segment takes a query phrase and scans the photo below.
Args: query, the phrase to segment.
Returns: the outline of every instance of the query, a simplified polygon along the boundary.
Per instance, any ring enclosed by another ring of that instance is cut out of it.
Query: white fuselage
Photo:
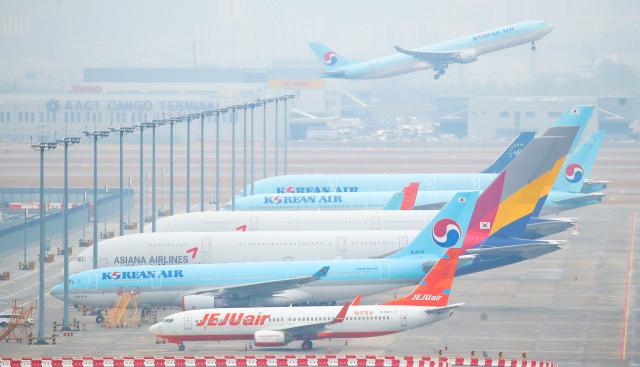
[[[215,309],[191,310],[170,315],[163,319],[171,322],[160,322],[152,326],[149,331],[154,334],[174,342],[217,340],[253,340],[256,332],[274,330],[287,332],[286,328],[292,328],[330,322],[334,320],[342,308],[341,306],[323,306],[319,307],[281,307],[259,308]],[[431,307],[371,305],[372,306],[349,306],[343,322],[326,325],[320,332],[296,334],[296,339],[349,338],[371,337],[401,332],[419,327],[450,317],[452,313],[451,309],[438,310]]]

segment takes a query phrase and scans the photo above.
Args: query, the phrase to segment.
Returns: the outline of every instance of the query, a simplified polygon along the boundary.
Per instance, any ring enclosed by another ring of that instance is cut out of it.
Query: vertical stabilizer
[[[327,46],[321,42],[313,42],[308,44],[309,45],[318,58],[322,61],[327,71],[331,72],[337,70],[342,67],[348,65],[357,63],[336,51]]]

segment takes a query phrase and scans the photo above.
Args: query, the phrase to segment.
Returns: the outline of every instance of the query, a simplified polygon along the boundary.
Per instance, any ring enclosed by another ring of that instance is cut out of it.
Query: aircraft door
[[[401,316],[400,314],[401,322],[401,326],[407,326],[408,317],[407,316],[407,311],[405,310],[401,310]]]
[[[99,268],[104,268],[109,267],[108,263],[108,259],[100,259],[99,262]]]
[[[258,218],[256,217],[251,217],[250,220],[250,229],[253,230],[258,230]]]
[[[337,179],[335,178],[331,178],[330,181],[330,190],[331,192],[335,192],[337,187]]]
[[[390,272],[389,263],[380,263],[380,278],[383,279],[389,279],[390,277]]]
[[[291,279],[295,276],[292,275],[294,274],[293,270],[288,270],[287,272],[287,276],[290,280]]]
[[[374,216],[372,219],[372,228],[375,229],[380,229],[380,217],[378,216]]]
[[[152,288],[161,288],[162,280],[163,279],[154,277],[153,279],[152,277]]]
[[[404,236],[401,236],[399,239],[399,249],[401,249],[407,246],[408,244],[408,237]]]
[[[202,252],[205,253],[210,253],[211,251],[211,239],[209,238],[203,238],[202,241]]]
[[[192,316],[191,312],[186,312],[184,316],[184,329],[187,330],[191,330],[192,328]]]
[[[89,276],[87,286],[87,290],[91,290],[93,291],[97,290],[97,286],[98,276],[97,274],[93,274]]]
[[[432,190],[436,189],[435,188],[435,178],[429,178],[428,181],[427,185],[427,189]]]
[[[480,178],[478,177],[474,177],[473,180],[473,189],[480,189]]]
[[[344,237],[338,237],[337,240],[337,250],[340,251],[346,251],[346,238]]]

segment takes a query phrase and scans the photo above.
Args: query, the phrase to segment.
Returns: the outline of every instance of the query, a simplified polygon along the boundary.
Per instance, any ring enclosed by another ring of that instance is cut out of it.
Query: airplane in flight
[[[265,194],[306,194],[310,193],[321,194],[334,194],[348,192],[396,192],[401,190],[411,182],[419,182],[421,190],[431,191],[448,190],[484,190],[499,174],[517,154],[512,154],[524,149],[516,139],[489,168],[481,173],[457,173],[425,174],[421,173],[399,174],[304,174],[271,177],[254,182],[254,195]],[[554,125],[554,127],[567,126],[580,126],[572,147],[572,151],[579,141],[581,135],[593,111],[594,106],[581,105],[569,108]],[[247,185],[244,189],[251,193],[251,185]],[[242,190],[235,200],[244,196]],[[500,166],[495,165],[500,161]]]
[[[236,211],[287,211],[294,210],[298,211],[311,210],[363,210],[384,208],[390,208],[386,204],[394,194],[393,192],[380,191],[376,192],[348,192],[325,194],[306,193],[259,194],[235,199]],[[541,198],[542,206],[533,217],[555,214],[600,202],[605,195],[599,192],[581,193],[583,183],[588,177],[595,160],[605,133],[604,131],[595,131],[566,160],[549,194]],[[458,192],[455,190],[426,190],[415,193],[413,210],[438,210]],[[543,227],[563,223],[566,229],[570,227],[572,221],[551,219],[542,222],[533,218],[529,221],[539,224]],[[229,205],[225,205],[221,210],[229,211]]]
[[[433,69],[435,73],[434,79],[439,79],[443,75],[450,64],[466,64],[477,61],[478,57],[485,54],[529,43],[532,43],[532,50],[536,49],[535,42],[541,39],[554,29],[554,26],[543,21],[531,21],[511,25],[424,47],[413,50],[408,50],[395,46],[396,54],[364,62],[357,62],[350,59],[320,42],[313,42],[308,44],[318,58],[323,62],[326,72],[320,73],[320,78],[359,79],[374,79],[391,77],[421,70]]]
[[[463,303],[448,305],[460,248],[449,248],[412,292],[407,296],[377,305],[359,305],[360,295],[352,302],[348,302],[343,306],[244,308],[235,309],[231,311],[211,309],[189,310],[169,315],[149,328],[149,332],[170,342],[178,344],[179,351],[185,351],[185,342],[193,341],[228,340],[253,340],[255,347],[283,347],[296,340],[302,340],[301,348],[306,351],[313,349],[313,340],[321,340],[335,338],[365,338],[393,334],[424,326],[451,317],[454,309],[464,305]]]
[[[553,182],[565,158],[577,131],[577,127],[553,128],[559,135],[548,135],[532,141],[494,181],[490,188],[482,192],[460,192],[445,206],[408,246],[384,258],[303,261],[180,265],[116,267],[92,270],[72,275],[68,281],[72,304],[106,307],[125,286],[140,290],[140,302],[158,306],[181,306],[185,309],[221,307],[280,306],[303,302],[329,302],[352,299],[359,293],[370,295],[417,283],[449,247],[462,246],[462,252],[477,252],[481,256],[490,256],[498,250],[503,254],[510,247],[510,254],[522,254],[526,257],[537,252],[551,252],[543,248],[558,249],[557,244],[543,243],[532,241],[504,241],[506,245],[483,243],[492,236],[505,240],[510,232],[522,226],[535,207],[548,182]],[[63,286],[58,284],[50,293],[57,298],[63,297]],[[252,255],[252,249],[242,252],[248,257]]]

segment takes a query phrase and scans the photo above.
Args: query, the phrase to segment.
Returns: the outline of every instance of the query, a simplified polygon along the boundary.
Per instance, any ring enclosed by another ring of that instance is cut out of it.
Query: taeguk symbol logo
[[[120,279],[122,276],[121,272],[116,271],[111,274],[112,279]]]
[[[338,60],[338,57],[336,53],[332,51],[330,51],[325,53],[323,58],[326,65],[332,66],[336,64]]]
[[[432,237],[435,243],[439,246],[444,248],[448,248],[454,246],[459,240],[461,236],[461,231],[460,227],[457,222],[451,219],[440,219],[434,226],[432,232]]]
[[[274,203],[278,203],[278,204],[283,202],[283,197],[277,196],[273,198]]]
[[[296,190],[296,188],[292,187],[287,187],[286,190],[287,193],[294,193],[298,192]]]
[[[582,166],[576,163],[567,166],[564,173],[565,178],[568,182],[573,184],[576,183],[580,182],[584,176],[584,170]]]

